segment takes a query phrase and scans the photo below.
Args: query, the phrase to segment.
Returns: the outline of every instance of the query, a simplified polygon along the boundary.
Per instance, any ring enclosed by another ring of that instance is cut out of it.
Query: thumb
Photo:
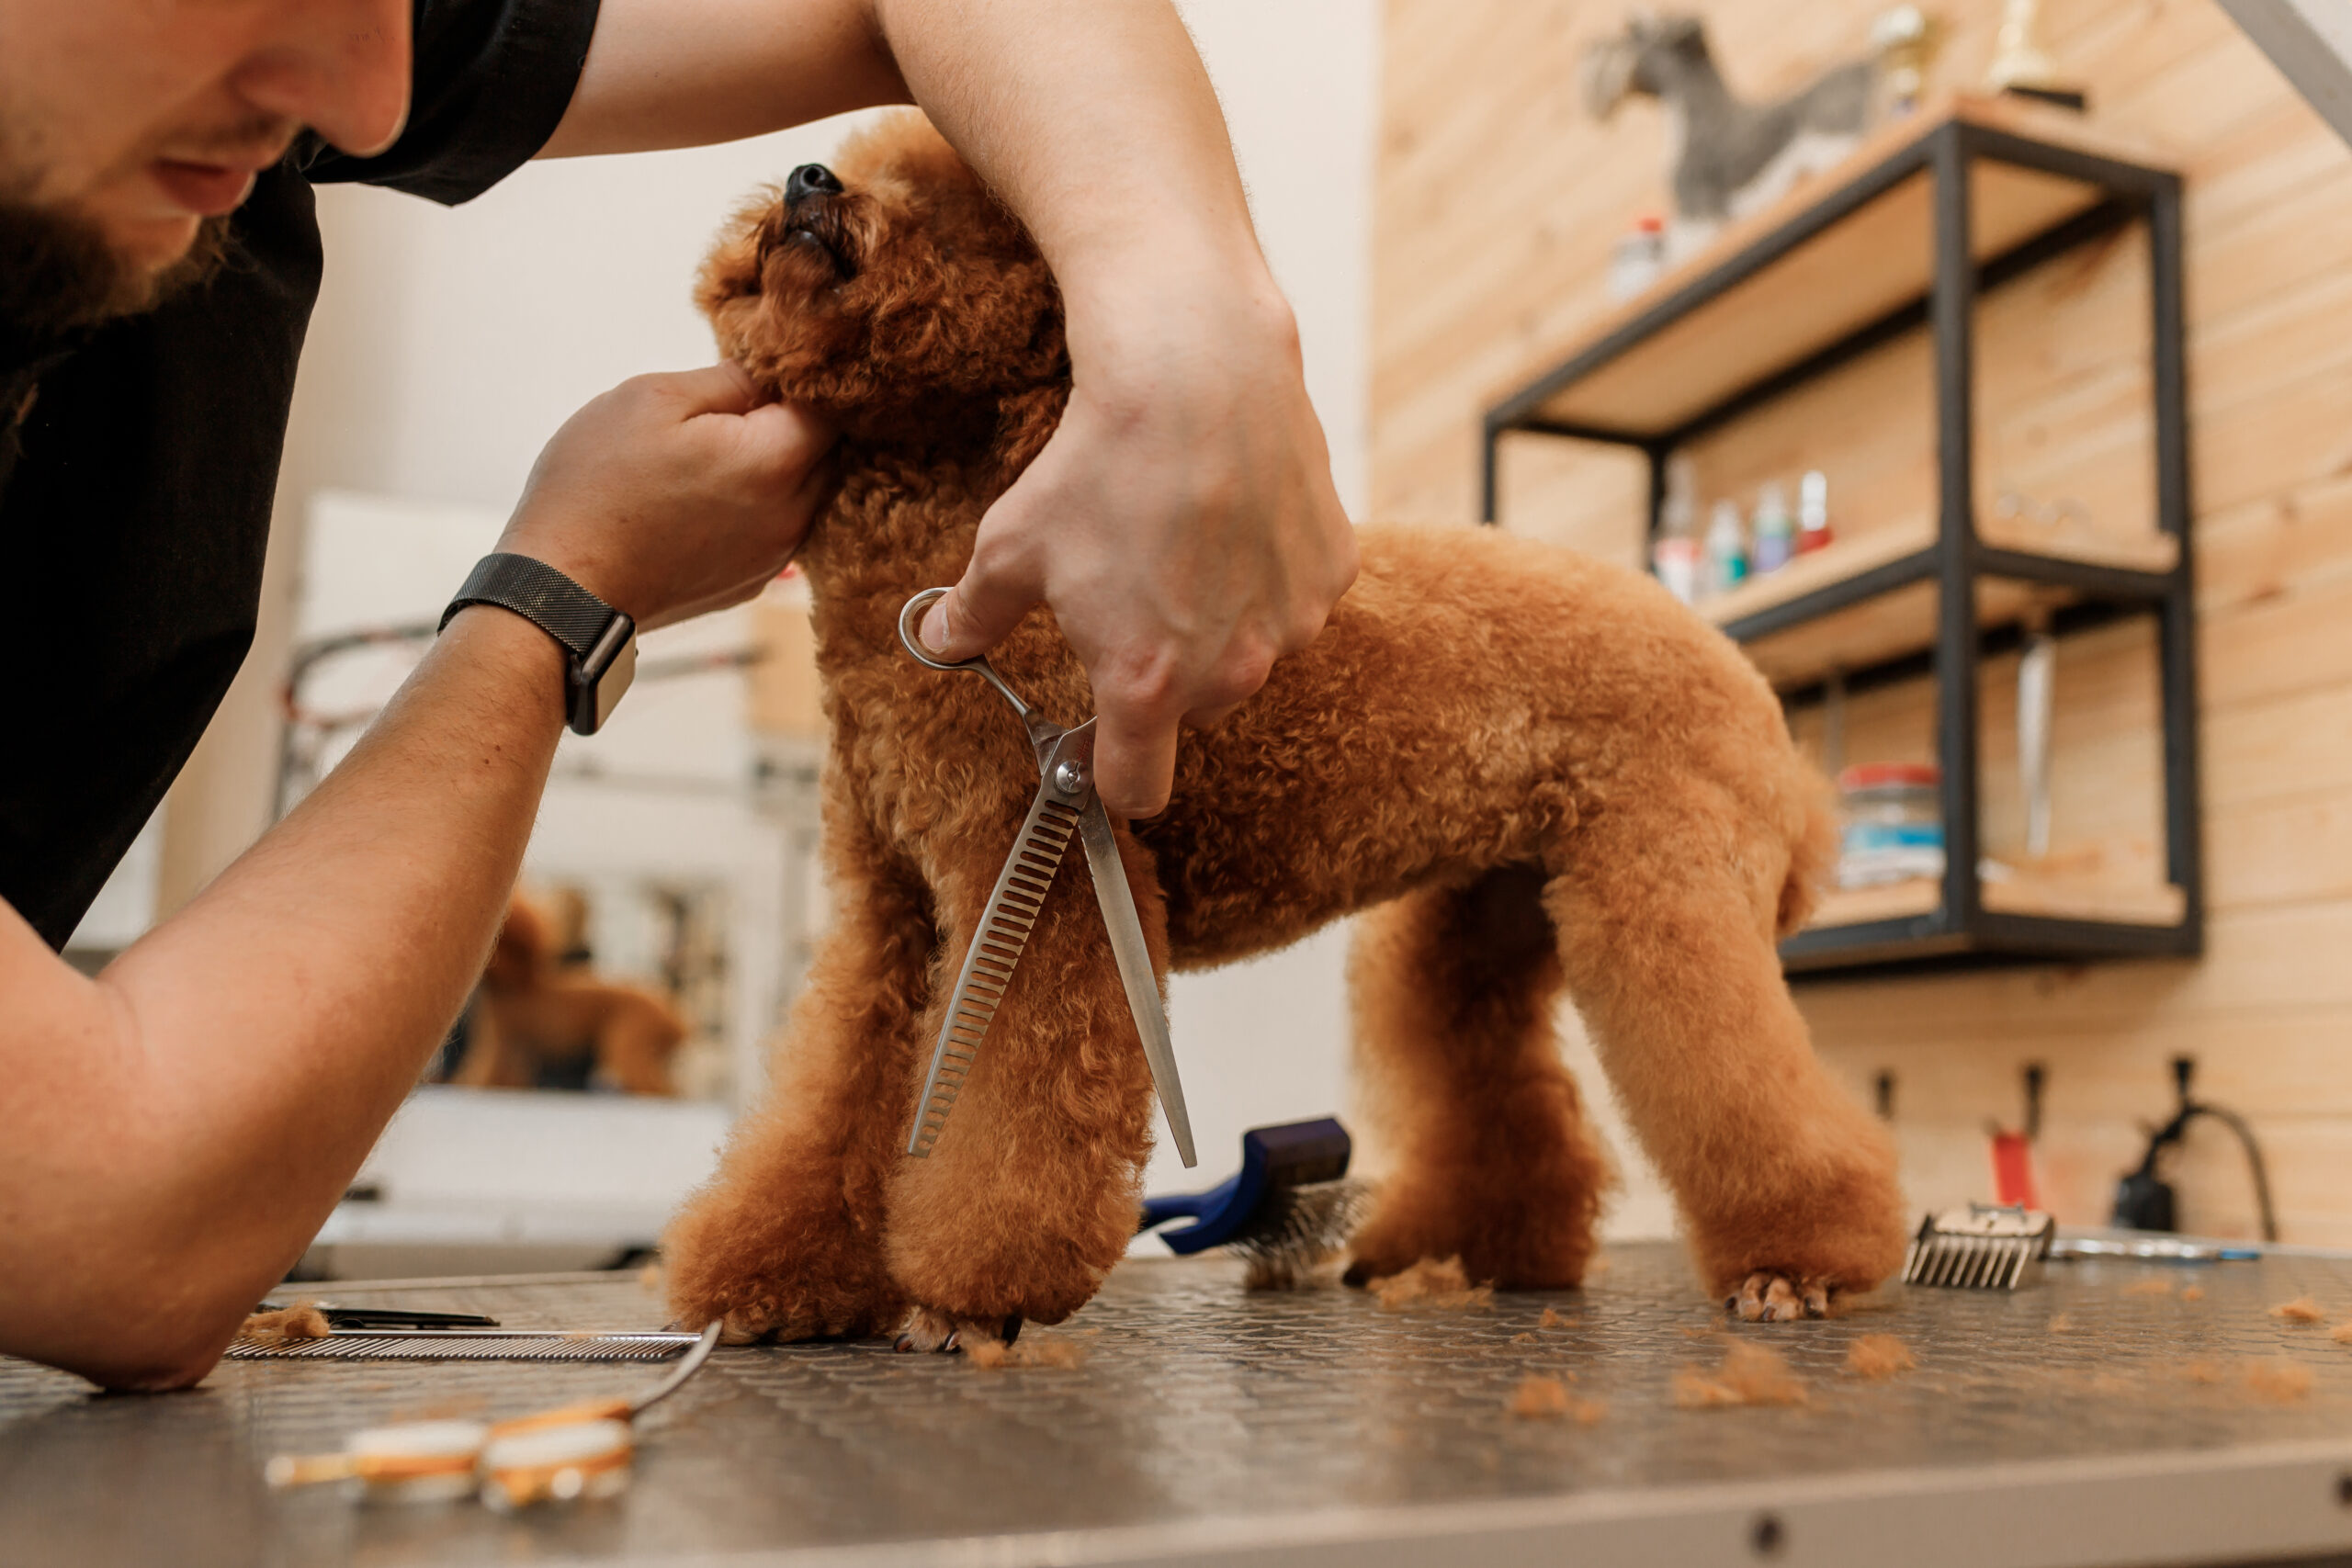
[[[962,580],[930,608],[918,631],[924,647],[933,657],[951,661],[972,658],[995,646],[1044,596],[1042,583],[1028,570],[1001,565],[1002,555],[984,548],[977,551]]]
[[[739,434],[755,458],[764,460],[786,471],[799,471],[814,465],[831,446],[838,434],[833,424],[799,405],[779,402],[760,405],[740,417]]]
[[[682,419],[708,413],[746,414],[765,400],[752,378],[741,365],[731,360],[688,371],[659,374],[647,378],[677,405]]]

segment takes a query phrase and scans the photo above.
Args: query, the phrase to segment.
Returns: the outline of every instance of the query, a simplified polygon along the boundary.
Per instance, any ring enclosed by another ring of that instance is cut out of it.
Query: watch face
[[[567,719],[569,728],[580,735],[593,735],[600,730],[632,682],[637,661],[637,646],[630,625],[625,616],[615,622],[614,631],[592,651],[586,664],[575,663],[566,677],[570,708]],[[611,649],[611,637],[618,636],[619,647]],[[605,660],[600,671],[594,661],[600,657]]]
[[[638,657],[636,638],[630,636],[596,683],[594,694],[594,721],[596,728],[601,728],[632,682]]]

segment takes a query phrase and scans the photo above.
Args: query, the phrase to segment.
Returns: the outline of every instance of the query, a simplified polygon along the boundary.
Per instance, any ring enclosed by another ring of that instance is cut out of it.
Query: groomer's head
[[[186,269],[209,223],[216,230],[305,125],[349,152],[379,152],[396,137],[405,115],[409,85],[410,0],[0,0],[0,326],[38,331],[147,307]]]

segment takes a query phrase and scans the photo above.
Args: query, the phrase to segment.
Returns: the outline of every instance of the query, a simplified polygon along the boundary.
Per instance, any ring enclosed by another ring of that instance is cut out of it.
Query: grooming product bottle
[[[1806,554],[1826,547],[1832,540],[1826,475],[1821,470],[1809,470],[1802,476],[1799,487],[1798,529],[1796,543],[1796,553]]]
[[[1779,481],[1767,481],[1761,488],[1751,525],[1752,571],[1756,576],[1770,573],[1787,564],[1795,552],[1795,525],[1788,509],[1783,490]]]
[[[1844,811],[1838,882],[1844,887],[1868,886],[1912,878],[1941,876],[1944,865],[1944,836],[1939,796],[1940,769],[1930,763],[1882,762],[1850,765],[1840,772],[1837,781]]]
[[[1648,212],[1637,218],[1633,227],[1613,244],[1607,278],[1608,295],[1612,301],[1623,301],[1644,292],[1662,274],[1667,261],[1663,218]]]
[[[1704,541],[1706,592],[1717,595],[1737,587],[1748,575],[1748,561],[1745,531],[1737,503],[1727,499],[1716,502]]]
[[[1696,526],[1695,477],[1690,457],[1679,454],[1668,460],[1665,477],[1665,491],[1660,504],[1658,532],[1653,546],[1653,568],[1657,578],[1681,602],[1693,604],[1700,596],[1702,552]]]

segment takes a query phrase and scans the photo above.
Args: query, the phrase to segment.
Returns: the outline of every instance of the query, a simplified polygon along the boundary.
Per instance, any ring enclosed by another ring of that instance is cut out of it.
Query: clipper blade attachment
[[[2056,1232],[2052,1215],[2023,1207],[1973,1204],[1931,1214],[1923,1220],[1907,1250],[1902,1279],[1906,1284],[1985,1290],[2015,1290],[2039,1275],[2041,1264],[2048,1256]]]

